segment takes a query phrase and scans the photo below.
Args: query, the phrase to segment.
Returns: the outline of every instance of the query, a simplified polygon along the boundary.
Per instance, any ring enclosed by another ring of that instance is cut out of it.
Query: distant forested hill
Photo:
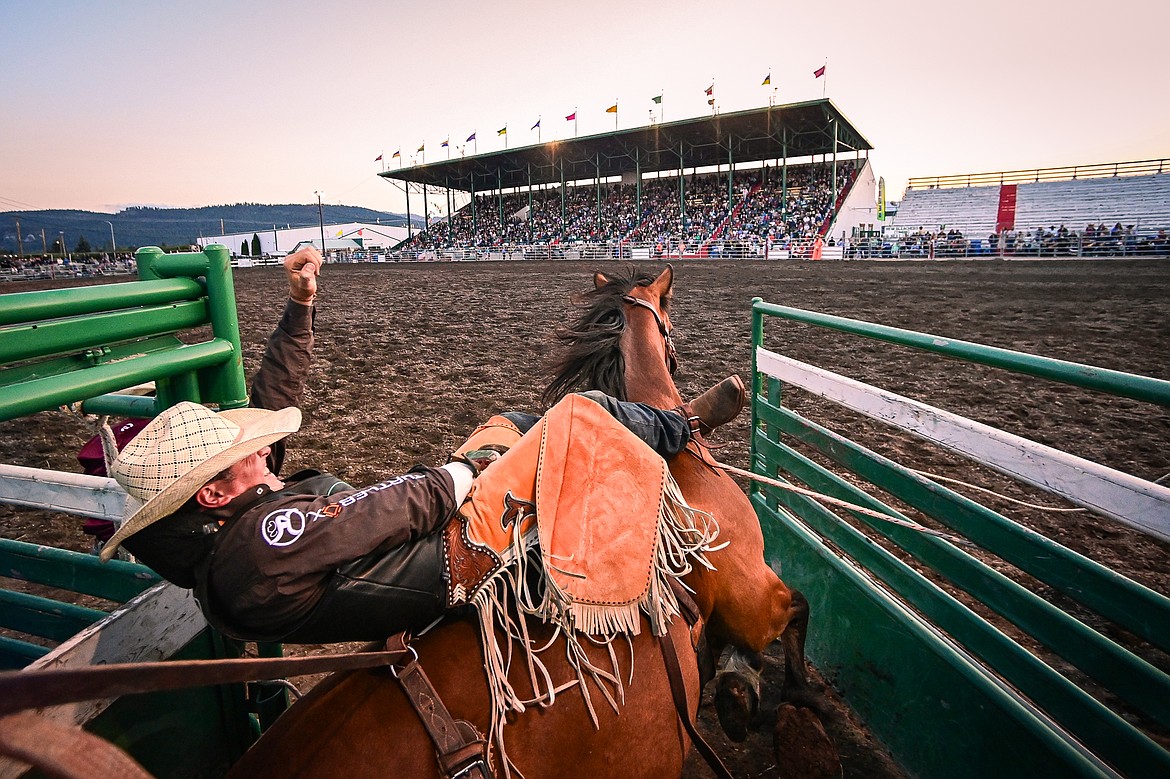
[[[182,209],[141,207],[131,207],[115,214],[72,210],[52,210],[0,212],[0,251],[15,252],[17,247],[16,222],[19,218],[25,253],[39,253],[42,249],[42,234],[50,249],[62,231],[69,251],[73,251],[82,236],[95,251],[110,249],[110,221],[119,251],[150,245],[169,247],[193,244],[199,237],[233,233],[318,224],[318,205],[270,205],[243,203]],[[360,207],[324,205],[325,223],[365,222],[401,226],[405,225],[405,216]]]

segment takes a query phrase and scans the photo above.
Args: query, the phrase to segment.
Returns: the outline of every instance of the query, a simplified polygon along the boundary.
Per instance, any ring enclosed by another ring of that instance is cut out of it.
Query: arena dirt
[[[440,463],[475,425],[500,409],[536,410],[555,328],[571,314],[570,295],[590,288],[592,271],[626,269],[626,263],[565,263],[328,265],[320,282],[317,358],[304,402],[305,426],[293,440],[287,473],[304,466],[320,466],[355,484],[368,483],[418,462]],[[750,372],[750,303],[754,295],[781,304],[1170,379],[1170,261],[955,262],[943,263],[677,262],[673,318],[681,366],[676,379],[683,396],[693,395],[728,374]],[[777,350],[1151,480],[1170,473],[1170,412],[1153,406],[972,366],[920,352],[775,321],[768,325],[767,342]],[[1121,526],[1081,514],[1050,514],[983,497],[987,504],[1162,593],[1170,592],[1170,548]],[[1036,497],[996,475],[794,392],[786,398],[797,410],[915,468],[969,480],[1015,497]],[[0,424],[0,458],[10,464],[76,470],[75,452],[90,433],[84,424],[57,412]],[[286,287],[279,268],[237,270],[237,295],[248,373],[254,371],[267,334],[279,313]],[[836,703],[825,723],[841,754],[845,777],[900,776],[900,772],[843,705]],[[770,722],[765,716],[746,743],[733,746],[722,737],[706,704],[699,723],[738,777],[786,776],[773,755]],[[2,536],[75,549],[87,548],[77,520],[0,508]],[[747,415],[719,432],[721,460],[747,467]],[[768,657],[765,710],[774,710],[782,668],[778,649]],[[1162,654],[1139,650],[1162,669],[1170,667]],[[709,775],[694,758],[686,776]],[[40,287],[23,283],[2,288],[7,293]]]

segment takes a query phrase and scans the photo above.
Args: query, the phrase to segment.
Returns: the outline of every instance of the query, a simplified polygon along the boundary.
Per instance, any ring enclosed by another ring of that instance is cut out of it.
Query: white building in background
[[[253,236],[259,239],[261,256],[284,256],[303,244],[311,244],[321,249],[321,230],[319,224],[294,228],[274,228],[214,236],[200,237],[198,244],[201,249],[213,244],[222,244],[230,250],[233,258],[244,256],[241,250],[246,241],[248,249],[247,256],[252,256]],[[384,253],[393,249],[408,237],[407,227],[352,222],[337,224],[325,224],[324,231],[327,251],[332,254],[340,252],[348,254],[363,252]]]

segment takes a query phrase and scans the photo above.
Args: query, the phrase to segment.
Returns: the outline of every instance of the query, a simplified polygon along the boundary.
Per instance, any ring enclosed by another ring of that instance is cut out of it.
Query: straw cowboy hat
[[[199,404],[183,401],[167,409],[148,424],[116,457],[110,467],[110,474],[129,494],[125,518],[117,531],[102,548],[101,559],[106,562],[113,556],[122,540],[175,511],[218,473],[262,448],[298,430],[301,423],[301,413],[295,406],[276,411],[251,408],[227,410],[217,413]]]

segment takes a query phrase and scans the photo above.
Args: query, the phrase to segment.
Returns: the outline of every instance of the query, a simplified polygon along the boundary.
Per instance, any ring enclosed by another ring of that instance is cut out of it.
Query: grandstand
[[[1086,255],[1123,254],[1166,254],[1166,232],[1170,227],[1170,159],[1108,164],[911,179],[896,216],[885,233],[898,241],[886,243],[887,250],[900,244],[916,249],[945,235],[948,246],[954,243],[957,232],[967,244],[964,254],[1001,253]]]
[[[442,258],[599,256],[639,257],[780,256],[807,253],[850,233],[860,223],[876,221],[875,180],[868,162],[870,145],[829,100],[817,100],[632,129],[387,171],[380,175],[405,187],[408,200],[413,193],[444,196],[448,213],[402,245],[399,255]],[[467,205],[454,210],[455,192],[465,193]]]
[[[949,257],[1166,255],[1170,247],[1170,159],[911,179],[894,217],[883,227],[877,218],[876,179],[867,155],[871,146],[828,99],[673,122],[418,165],[380,174],[405,190],[409,217],[411,195],[443,196],[447,213],[404,241],[393,254],[398,258],[444,259],[748,257],[884,257],[941,258]]]

